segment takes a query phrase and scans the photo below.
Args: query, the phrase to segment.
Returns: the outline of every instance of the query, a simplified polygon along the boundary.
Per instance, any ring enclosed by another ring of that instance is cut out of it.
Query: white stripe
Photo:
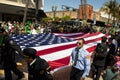
[[[61,33],[57,34],[59,33],[55,33],[53,34],[60,36],[58,35],[63,36],[71,36],[80,34],[84,34],[82,33],[75,33],[63,34]]]

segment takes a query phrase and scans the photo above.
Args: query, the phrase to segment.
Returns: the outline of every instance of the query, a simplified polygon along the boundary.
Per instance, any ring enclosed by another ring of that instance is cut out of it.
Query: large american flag
[[[16,43],[22,47],[22,48],[31,47],[37,50],[37,55],[41,57],[42,58],[43,58],[48,61],[52,68],[52,69],[67,65],[68,65],[71,52],[72,52],[72,49],[76,47],[76,45],[77,39],[82,38],[84,38],[86,42],[84,46],[90,53],[91,54],[94,50],[96,46],[96,44],[100,42],[101,41],[101,37],[106,36],[108,36],[99,32],[96,33],[66,33],[68,34],[60,33],[55,33],[43,34],[45,33],[39,34],[25,34],[12,37],[12,39],[16,42],[18,42]]]

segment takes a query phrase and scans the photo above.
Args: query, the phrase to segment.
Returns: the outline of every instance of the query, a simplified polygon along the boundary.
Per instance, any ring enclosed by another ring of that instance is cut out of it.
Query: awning
[[[12,5],[4,4],[0,3],[0,13],[4,14],[8,14],[9,16],[9,14],[14,15],[18,15],[23,16],[24,15],[25,7],[14,6]],[[35,9],[29,8],[28,7],[28,11],[27,16],[33,18],[35,17]],[[38,13],[38,18],[42,18],[47,16],[46,15],[44,11],[43,10],[39,10]]]

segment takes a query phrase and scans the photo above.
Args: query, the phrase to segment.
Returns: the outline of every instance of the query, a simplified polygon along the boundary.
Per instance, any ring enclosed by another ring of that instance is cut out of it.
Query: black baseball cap
[[[37,49],[29,48],[25,48],[24,50],[23,48],[23,53],[24,55],[32,58],[35,59],[37,51],[35,50]]]

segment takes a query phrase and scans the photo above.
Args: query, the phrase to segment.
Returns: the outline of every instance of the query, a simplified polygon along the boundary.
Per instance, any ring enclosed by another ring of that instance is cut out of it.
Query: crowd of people
[[[116,66],[117,59],[116,56],[120,56],[120,30],[114,32],[107,31],[107,29],[100,29],[99,31],[97,27],[92,27],[88,26],[84,27],[80,27],[78,30],[79,27],[65,27],[67,26],[61,27],[57,27],[55,28],[56,25],[50,24],[49,23],[42,25],[37,25],[34,23],[27,22],[25,26],[24,26],[18,22],[12,22],[14,23],[8,22],[9,23],[2,22],[0,28],[0,54],[1,58],[0,62],[3,61],[3,65],[5,73],[5,80],[12,80],[12,75],[11,71],[13,71],[17,76],[18,74],[18,79],[16,80],[19,80],[24,77],[24,75],[17,67],[15,60],[15,54],[18,53],[23,57],[26,58],[26,62],[28,63],[28,71],[29,75],[28,76],[29,80],[38,80],[42,78],[44,79],[42,80],[51,80],[53,79],[49,72],[50,72],[50,67],[44,59],[39,58],[34,54],[36,54],[36,50],[31,48],[25,49],[22,51],[20,47],[12,40],[8,37],[8,35],[17,36],[15,35],[24,34],[35,34],[42,33],[59,32],[63,32],[67,33],[74,32],[91,32],[89,33],[100,31],[105,34],[109,34],[110,36],[109,38],[105,37],[105,36],[101,38],[101,43],[98,43],[96,48],[92,54],[94,54],[91,56],[88,51],[83,48],[85,41],[83,38],[78,39],[77,41],[77,45],[73,50],[70,57],[70,64],[68,65],[72,66],[71,72],[70,75],[70,80],[80,80],[78,79],[84,80],[85,78],[85,77],[89,76],[94,80],[99,80],[101,73],[106,74],[103,79],[106,80],[112,80],[116,78],[119,71],[117,67]],[[42,66],[43,65],[42,69],[38,68],[38,66]],[[35,76],[35,73],[39,73],[37,74]],[[44,65],[42,64],[45,63]]]
[[[32,34],[45,33],[54,32],[65,33],[69,33],[82,32],[86,32],[84,33],[91,32],[98,32],[98,31],[103,33],[106,34],[110,34],[108,35],[115,34],[115,32],[119,32],[120,31],[120,27],[113,27],[101,26],[85,25],[87,26],[78,25],[72,24],[74,25],[69,25],[66,23],[67,24],[63,23],[65,24],[59,23],[49,23],[51,22],[36,24],[35,22],[27,21],[24,26],[22,22],[12,21],[14,22],[8,21],[9,22],[2,21],[4,22],[0,22],[0,26],[4,28],[8,34],[9,33],[11,35],[26,34]]]

